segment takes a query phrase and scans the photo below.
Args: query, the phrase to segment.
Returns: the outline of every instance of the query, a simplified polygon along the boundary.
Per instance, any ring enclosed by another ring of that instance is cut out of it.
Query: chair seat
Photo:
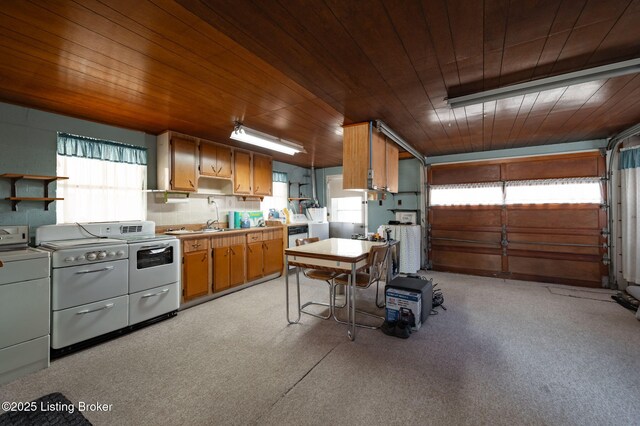
[[[325,270],[315,269],[308,269],[303,272],[308,278],[326,281],[329,281],[335,278],[338,274],[334,272]]]
[[[356,273],[356,285],[360,287],[367,287],[370,282],[370,275],[365,273]],[[336,284],[348,285],[350,276],[350,274],[342,274],[335,278]]]

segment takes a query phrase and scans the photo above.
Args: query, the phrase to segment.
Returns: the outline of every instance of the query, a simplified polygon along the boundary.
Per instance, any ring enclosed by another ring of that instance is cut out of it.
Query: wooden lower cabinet
[[[196,298],[222,292],[234,287],[257,280],[265,276],[283,272],[283,230],[278,227],[268,227],[260,230],[254,230],[244,233],[226,233],[212,237],[183,240],[183,271],[182,275],[183,295],[183,302],[188,302]]]
[[[263,241],[263,261],[264,259],[263,271],[264,275],[268,275],[282,271],[283,267],[283,240],[280,238]]]
[[[233,245],[234,246],[215,248],[213,250],[213,292],[219,292],[235,286],[245,283],[245,247],[243,244]]]
[[[183,267],[183,278],[182,282],[183,288],[183,297],[185,301],[198,297],[206,295],[209,287],[208,282],[208,250],[203,250],[201,251],[197,251],[185,253],[183,258],[184,262]]]
[[[263,276],[263,241],[252,243],[247,244],[247,280],[250,281],[259,278]]]

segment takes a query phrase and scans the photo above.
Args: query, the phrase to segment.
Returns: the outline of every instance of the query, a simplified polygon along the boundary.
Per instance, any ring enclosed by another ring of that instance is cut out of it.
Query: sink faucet
[[[213,225],[217,225],[218,224],[218,220],[217,219],[215,220],[207,220],[206,225],[206,227],[207,229],[211,229]],[[214,226],[214,228],[217,228],[217,226]]]

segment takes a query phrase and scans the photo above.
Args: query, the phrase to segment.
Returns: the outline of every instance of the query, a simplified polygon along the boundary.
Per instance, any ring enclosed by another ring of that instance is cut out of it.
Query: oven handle
[[[142,298],[147,298],[161,295],[166,293],[170,290],[169,289],[165,289],[157,293],[147,294],[146,294],[140,297]]]
[[[78,315],[85,314],[99,311],[112,308],[114,305],[114,303],[109,303],[102,307],[96,309],[90,310],[85,310],[79,311],[75,314]]]
[[[100,272],[112,270],[114,269],[114,266],[109,266],[104,268],[96,270],[89,270],[77,271],[76,274],[84,274]]]
[[[140,249],[141,250],[147,250],[164,249],[168,248],[169,244],[170,243],[166,243],[162,244],[150,245],[141,246]]]

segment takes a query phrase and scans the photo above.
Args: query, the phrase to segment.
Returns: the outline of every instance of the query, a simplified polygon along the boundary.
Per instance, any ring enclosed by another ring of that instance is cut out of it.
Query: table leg
[[[285,276],[286,298],[286,310],[287,320],[289,324],[297,324],[300,320],[301,316],[300,307],[300,293],[298,267],[296,267],[297,300],[298,304],[298,316],[295,321],[291,321],[290,317],[289,296],[289,284],[288,261],[288,256],[285,256]]]
[[[348,336],[350,340],[354,341],[356,336],[356,327],[355,323],[356,319],[356,298],[355,294],[356,288],[356,267],[355,263],[351,265],[351,271],[349,283],[347,287],[348,294],[347,294],[349,326],[348,332]]]

